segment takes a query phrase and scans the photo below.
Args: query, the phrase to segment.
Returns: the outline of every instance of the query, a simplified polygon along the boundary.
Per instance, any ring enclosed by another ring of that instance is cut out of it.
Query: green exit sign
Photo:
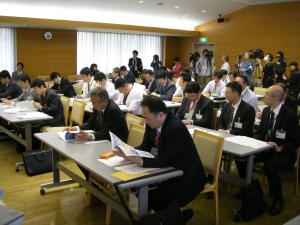
[[[203,37],[199,39],[199,42],[203,43],[208,42],[208,38]]]

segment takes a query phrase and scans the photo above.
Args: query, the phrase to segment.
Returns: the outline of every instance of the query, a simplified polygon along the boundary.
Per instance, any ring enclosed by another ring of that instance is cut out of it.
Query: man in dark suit
[[[112,132],[125,142],[127,142],[128,132],[127,125],[124,116],[119,107],[113,100],[109,99],[109,95],[105,88],[101,87],[97,87],[91,91],[90,94],[91,101],[93,105],[93,113],[87,122],[82,125],[81,130],[92,130],[96,132],[93,134],[82,132],[76,135],[76,139],[89,141],[90,140],[110,140],[110,136],[109,132]],[[89,176],[89,172],[85,169],[81,168],[87,179]],[[76,131],[79,127],[74,127],[65,129],[67,131]]]
[[[158,85],[155,91],[150,94],[161,98],[163,100],[167,100],[171,101],[172,97],[176,90],[176,87],[172,81],[168,79],[168,72],[164,72],[162,73],[158,73],[157,78]]]
[[[287,86],[285,84],[281,83],[277,83],[277,85],[278,85],[283,89],[284,95],[284,101],[283,101],[285,106],[289,108],[297,114],[297,110],[298,100],[294,97],[290,95],[289,94],[287,88]]]
[[[52,72],[50,76],[50,80],[55,82],[52,88],[50,89],[56,90],[58,94],[62,94],[67,97],[71,98],[76,96],[76,93],[74,88],[70,82],[66,79],[62,77],[61,76],[58,72]]]
[[[121,66],[120,68],[120,72],[121,76],[123,76],[128,82],[133,84],[134,82],[135,84],[135,76],[132,71],[128,71],[126,67],[127,66]]]
[[[183,100],[181,106],[177,112],[177,115],[182,121],[185,125],[194,125],[207,128],[210,128],[213,110],[213,101],[201,94],[200,89],[200,85],[196,82],[188,82],[185,88],[185,91],[187,96],[183,98]]]
[[[242,87],[237,81],[233,81],[226,84],[225,93],[226,98],[229,102],[224,105],[222,109],[218,124],[218,129],[225,131],[231,134],[247,136],[252,137],[253,135],[253,129],[255,117],[255,111],[253,107],[241,99]]]
[[[164,208],[171,202],[176,200],[181,208],[190,202],[202,191],[204,186],[207,182],[207,178],[204,171],[202,164],[191,136],[185,125],[174,115],[168,112],[166,106],[161,99],[155,96],[146,96],[141,103],[142,109],[142,114],[146,121],[146,130],[142,144],[136,148],[152,153],[156,158],[126,157],[130,161],[143,167],[160,168],[171,166],[184,172],[183,176],[160,183],[157,188],[149,192],[149,210],[152,209],[158,211]]]
[[[132,53],[133,57],[129,59],[129,61],[128,65],[130,69],[131,73],[132,72],[136,77],[137,75],[142,73],[143,67],[142,60],[136,56],[138,56],[138,51],[136,50],[135,49]]]
[[[260,127],[258,133],[257,138],[261,140],[266,141],[274,148],[271,151],[265,152],[258,156],[255,161],[264,161],[265,163],[263,167],[268,179],[270,195],[273,197],[273,202],[269,211],[270,215],[277,215],[283,210],[283,199],[281,178],[280,177],[279,172],[283,170],[288,170],[292,169],[295,160],[295,156],[294,152],[297,147],[299,147],[299,137],[300,137],[298,120],[296,114],[290,109],[283,104],[284,96],[283,88],[278,85],[274,85],[267,89],[264,100],[268,107],[264,108],[262,115]]]
[[[151,70],[146,70],[144,74],[144,77],[146,81],[145,86],[147,93],[149,94],[155,91],[157,87],[157,82],[154,77],[154,72]]]
[[[0,72],[0,77],[1,83],[3,86],[2,91],[0,94],[0,98],[12,99],[16,98],[20,95],[22,94],[22,90],[16,83],[11,81],[10,73],[6,70],[4,70]]]

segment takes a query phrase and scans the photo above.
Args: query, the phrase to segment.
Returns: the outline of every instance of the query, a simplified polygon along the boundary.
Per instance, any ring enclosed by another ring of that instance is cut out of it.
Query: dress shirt
[[[258,111],[259,110],[257,101],[257,97],[256,94],[247,87],[242,91],[241,96],[242,100],[246,102],[252,106],[255,110],[256,111]]]
[[[205,93],[211,92],[210,93],[212,94],[210,95],[220,96],[224,96],[225,86],[224,82],[221,79],[218,83],[216,89],[215,86],[216,84],[214,80],[211,80],[206,86],[203,91]]]

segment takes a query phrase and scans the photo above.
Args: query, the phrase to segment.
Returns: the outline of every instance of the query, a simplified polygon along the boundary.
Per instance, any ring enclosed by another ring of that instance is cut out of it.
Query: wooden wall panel
[[[71,74],[76,74],[77,56],[77,35],[76,31],[66,30],[51,30],[53,34],[53,39],[49,41],[45,40],[43,36],[44,29],[17,28],[16,36],[17,44],[17,62],[23,62],[25,66],[24,70],[33,78],[40,76],[49,75],[51,72],[56,71],[64,75]]]

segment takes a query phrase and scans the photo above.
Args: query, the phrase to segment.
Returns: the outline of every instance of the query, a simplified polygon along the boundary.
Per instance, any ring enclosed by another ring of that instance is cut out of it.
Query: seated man
[[[186,126],[174,115],[168,112],[166,106],[162,100],[155,96],[146,96],[141,103],[142,109],[142,114],[146,121],[146,129],[142,144],[136,148],[152,153],[156,158],[128,157],[125,158],[143,167],[161,168],[170,166],[183,171],[183,176],[160,183],[157,188],[149,192],[149,198],[148,206],[149,210],[153,209],[156,212],[166,207],[171,201],[178,201],[180,208],[186,205],[190,202],[203,190],[204,186],[207,182],[207,178],[192,138]],[[125,156],[121,152],[120,156]]]
[[[221,114],[218,122],[218,126],[217,126],[219,130],[228,132],[228,133],[236,135],[240,135],[252,137],[253,135],[253,129],[255,117],[255,111],[253,107],[241,99],[242,86],[236,81],[233,81],[226,84],[225,95],[228,101],[222,108]]]
[[[259,111],[257,97],[255,93],[249,89],[247,85],[248,83],[248,77],[244,75],[241,75],[237,77],[236,80],[242,87],[242,90],[241,97],[243,101],[248,103],[249,104],[254,108],[256,112]]]
[[[278,85],[282,88],[284,93],[284,97],[283,104],[287,107],[289,108],[297,114],[297,107],[298,103],[297,105],[298,100],[294,97],[290,95],[289,96],[288,90],[286,85],[282,83],[277,83],[277,85]]]
[[[119,67],[115,67],[114,69],[113,67],[113,70],[111,74],[111,79],[112,83],[115,83],[116,80],[122,77],[121,74],[120,68]]]
[[[0,98],[12,99],[17,98],[20,94],[21,96],[22,90],[16,83],[11,81],[11,77],[9,72],[6,70],[4,70],[0,72],[0,79],[1,83],[3,86],[2,91],[0,94]]]
[[[74,88],[70,82],[66,79],[62,77],[61,76],[58,72],[52,72],[50,76],[50,80],[54,82],[54,84],[52,88],[50,89],[56,90],[58,94],[62,94],[67,97],[71,98],[76,96],[76,93]]]
[[[150,94],[159,97],[163,100],[167,100],[171,101],[172,97],[176,90],[176,87],[172,81],[168,79],[169,73],[167,72],[158,72],[157,77],[158,86],[157,87],[155,91]]]
[[[114,85],[111,81],[107,80],[107,78],[105,74],[101,72],[98,72],[94,75],[94,79],[97,85],[101,87],[104,87],[107,91],[109,95],[109,98],[115,101],[117,100],[119,96],[119,92],[116,90],[115,89]]]
[[[214,72],[213,80],[209,81],[209,82],[206,86],[203,91],[203,93],[210,93],[211,96],[218,96],[216,97],[224,96],[225,85],[223,81],[222,82],[222,77],[223,75],[218,70],[215,74]]]
[[[213,110],[213,101],[201,94],[200,89],[200,85],[196,82],[188,82],[185,88],[185,91],[187,96],[183,98],[183,102],[182,102],[181,106],[177,112],[177,115],[182,121],[185,125],[194,125],[207,128],[211,128],[211,122]]]
[[[119,97],[116,102],[119,105],[126,105],[128,109],[128,111],[134,114],[135,115],[140,115],[140,104],[143,98],[143,93],[142,89],[138,85],[134,85],[130,83],[126,79],[122,78],[119,78],[115,83],[115,89],[119,90],[120,94]]]
[[[80,74],[84,82],[83,87],[83,92],[81,96],[83,98],[88,98],[89,94],[90,91],[96,87],[96,82],[94,82],[94,78],[91,74],[91,72],[89,68],[87,66],[80,71]]]
[[[223,81],[225,85],[229,82],[230,82],[229,75],[228,76],[228,71],[224,69],[222,69],[218,72],[222,74],[222,81]]]
[[[127,66],[121,66],[120,68],[120,72],[121,76],[125,78],[128,82],[134,84],[135,82],[135,75],[131,72],[133,71],[128,71],[126,67]]]
[[[31,87],[30,84],[31,80],[29,76],[26,74],[22,74],[20,75],[19,75],[17,83],[21,88],[23,91],[21,95],[11,100],[6,99],[2,99],[3,102],[8,105],[14,105],[12,104],[18,102],[22,101],[31,100],[38,102],[40,101],[40,100],[39,96],[36,95],[34,91]]]
[[[157,87],[157,81],[155,79],[154,74],[152,70],[146,70],[144,73],[144,78],[146,82],[145,81],[145,86],[147,94],[149,94],[153,92],[154,92]]]
[[[110,136],[109,132],[112,132],[125,142],[127,142],[128,133],[127,124],[125,120],[124,116],[117,104],[113,100],[109,99],[108,92],[102,87],[97,87],[90,92],[90,98],[93,105],[93,113],[89,120],[81,126],[81,130],[92,130],[96,132],[93,134],[82,132],[76,135],[76,138],[80,140],[110,140]],[[89,172],[85,169],[81,168],[87,179],[89,176]],[[75,127],[67,128],[66,131],[75,131],[79,128]]]
[[[235,71],[231,71],[229,74],[229,82],[236,80],[236,79],[238,75],[239,74]]]
[[[188,73],[184,72],[182,72],[178,78],[178,86],[174,94],[173,93],[172,101],[177,102],[182,102],[183,97],[185,96],[184,94],[184,90],[187,83],[191,81],[191,77]]]
[[[264,97],[264,102],[269,106],[263,109],[261,121],[257,136],[258,139],[267,142],[272,146],[272,150],[263,152],[257,155],[254,162],[265,162],[263,168],[268,180],[269,186],[269,193],[273,199],[269,212],[272,215],[277,215],[283,210],[283,200],[282,185],[280,175],[280,171],[289,170],[293,168],[295,157],[294,151],[299,145],[299,136],[300,138],[298,118],[295,113],[283,104],[284,96],[283,88],[278,85],[273,85],[267,89],[267,91]],[[239,166],[240,173],[245,177],[246,169],[246,163]]]

